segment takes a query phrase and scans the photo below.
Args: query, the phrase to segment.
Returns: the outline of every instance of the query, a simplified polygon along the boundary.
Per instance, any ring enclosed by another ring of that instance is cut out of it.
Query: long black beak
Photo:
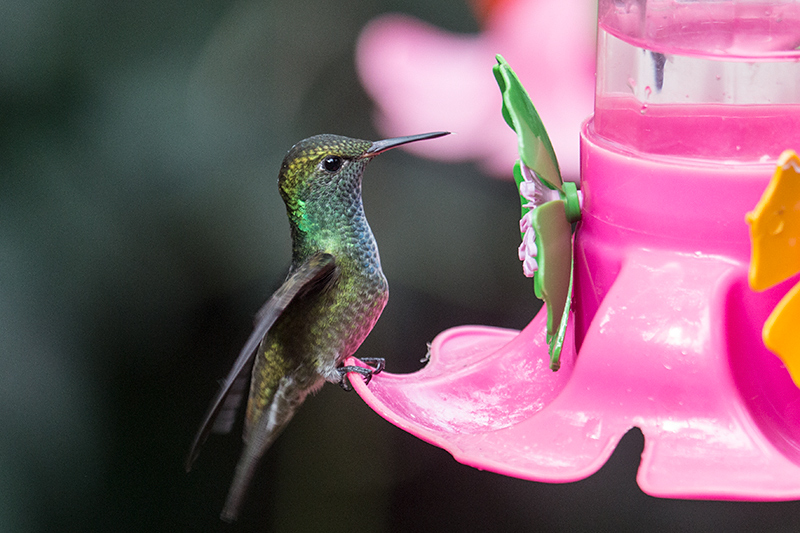
[[[433,132],[423,134],[400,137],[382,140],[374,142],[371,146],[362,156],[363,157],[369,158],[399,146],[413,142],[441,137],[450,134],[450,132]]]

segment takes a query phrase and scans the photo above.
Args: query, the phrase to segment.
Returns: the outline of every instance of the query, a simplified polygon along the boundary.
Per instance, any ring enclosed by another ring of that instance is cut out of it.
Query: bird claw
[[[365,385],[368,385],[373,375],[378,374],[384,370],[385,366],[385,360],[382,358],[360,358],[359,360],[366,364],[373,364],[376,366],[367,368],[359,366],[343,366],[337,369],[341,376],[340,385],[344,390],[348,392],[352,390],[352,386],[347,375],[350,372],[354,372],[359,374],[363,377]]]

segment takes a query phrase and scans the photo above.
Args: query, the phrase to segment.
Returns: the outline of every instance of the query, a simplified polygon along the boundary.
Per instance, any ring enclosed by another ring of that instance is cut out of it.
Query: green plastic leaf
[[[538,297],[544,300],[548,312],[547,327],[548,343],[556,335],[570,294],[570,284],[572,268],[572,229],[565,216],[565,203],[562,199],[543,204],[532,211],[532,226],[535,233],[535,240],[537,248],[537,262],[539,267],[534,276],[534,287]]]
[[[517,134],[519,155],[522,163],[535,174],[534,181],[559,192],[560,200],[545,201],[535,207],[531,215],[531,225],[535,235],[537,269],[534,275],[534,291],[537,297],[544,300],[547,310],[547,340],[549,347],[550,367],[554,372],[560,368],[560,356],[566,333],[572,299],[574,262],[572,242],[572,224],[580,219],[580,204],[575,183],[562,181],[558,164],[552,145],[541,120],[527,93],[514,72],[499,54],[493,71],[503,97],[502,113],[506,122]],[[525,179],[519,160],[514,167],[514,176],[518,189]],[[521,196],[522,217],[530,211],[531,201]]]
[[[498,63],[493,68],[493,72],[501,91],[503,100],[502,111],[503,116],[508,125],[517,133],[519,155],[522,162],[552,188],[562,190],[562,180],[556,156],[548,135],[540,118],[527,93],[516,75],[499,53],[496,57]]]
[[[568,323],[572,300],[574,271],[574,255],[571,255],[570,273],[569,280],[569,284],[567,292],[567,297],[561,318],[559,326],[554,339],[549,342],[550,354],[551,361],[550,364],[551,371],[557,371],[560,367],[560,356],[565,338]]]

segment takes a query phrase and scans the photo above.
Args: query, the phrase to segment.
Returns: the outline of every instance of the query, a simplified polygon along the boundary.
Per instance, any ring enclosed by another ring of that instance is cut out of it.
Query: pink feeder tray
[[[755,205],[773,170],[767,164],[726,168],[679,166],[634,159],[594,143],[589,122],[582,135],[585,206],[576,237],[575,303],[558,373],[550,371],[544,307],[523,331],[477,326],[456,327],[439,334],[432,343],[428,366],[412,374],[379,373],[368,386],[354,378],[353,387],[377,413],[404,430],[445,449],[463,464],[515,477],[546,482],[570,482],[590,476],[605,463],[624,434],[634,426],[641,429],[646,440],[637,482],[647,494],[664,497],[715,499],[780,500],[800,498],[800,393],[780,360],[765,348],[759,335],[765,318],[792,284],[792,280],[764,293],[753,293],[747,285],[748,237],[742,214]],[[698,187],[713,189],[714,194],[698,194]]]

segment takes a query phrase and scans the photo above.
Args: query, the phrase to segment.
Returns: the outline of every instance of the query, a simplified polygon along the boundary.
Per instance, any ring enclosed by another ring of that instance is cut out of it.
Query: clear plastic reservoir
[[[783,1],[633,0],[599,0],[598,59],[595,112],[592,128],[595,134],[625,150],[654,155],[744,163],[773,162],[786,148],[800,149],[800,0]]]

